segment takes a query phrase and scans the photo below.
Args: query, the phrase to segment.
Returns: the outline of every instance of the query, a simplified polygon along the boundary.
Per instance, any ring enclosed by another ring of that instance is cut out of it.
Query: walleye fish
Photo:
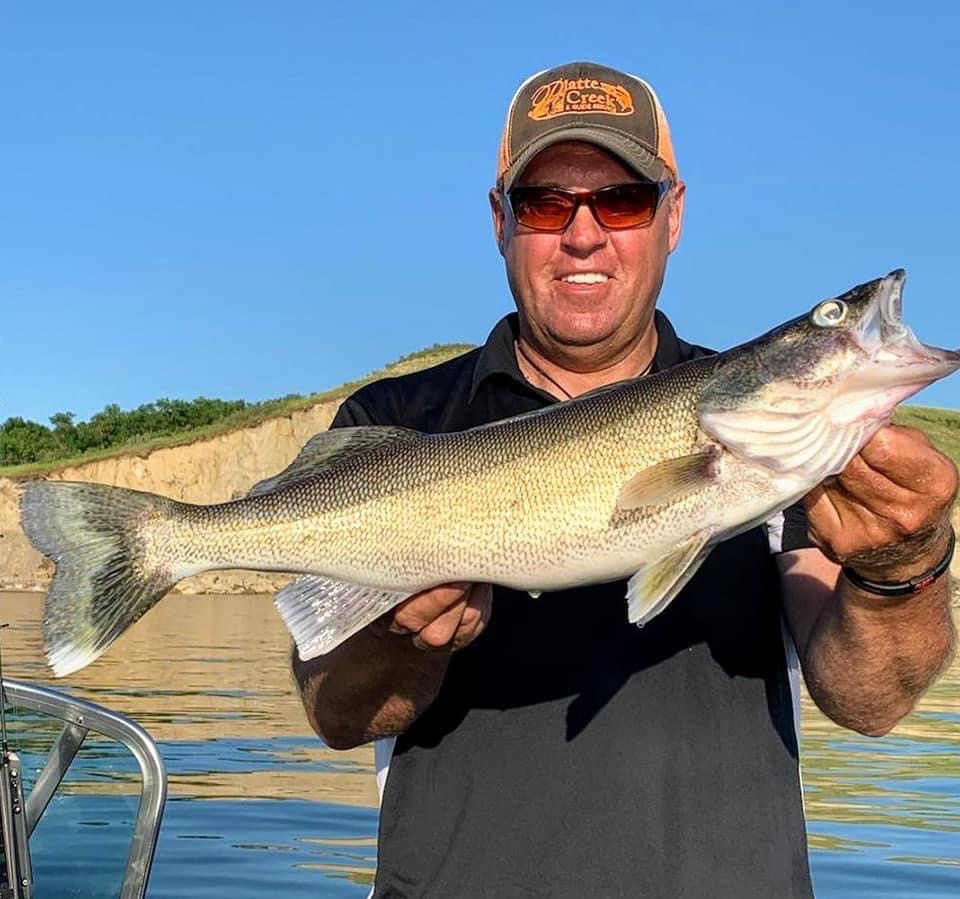
[[[215,569],[241,568],[306,574],[276,595],[276,604],[304,659],[324,654],[413,593],[444,582],[489,582],[537,593],[628,577],[628,620],[644,624],[664,609],[696,572],[714,545],[764,521],[843,468],[892,414],[897,403],[960,367],[960,353],[924,346],[901,320],[902,270],[817,304],[811,311],[739,347],[510,419],[456,433],[426,434],[395,427],[343,428],[316,435],[286,470],[254,488],[246,498],[216,505],[191,505],[147,493],[84,483],[38,481],[25,484],[21,500],[22,525],[31,542],[57,565],[44,610],[44,650],[55,675],[67,675],[90,663],[183,577]]]

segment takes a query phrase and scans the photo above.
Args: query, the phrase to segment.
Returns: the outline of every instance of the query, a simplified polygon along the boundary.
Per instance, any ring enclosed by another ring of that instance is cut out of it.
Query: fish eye
[[[815,308],[812,314],[812,320],[814,324],[825,327],[835,327],[843,323],[847,315],[848,307],[846,303],[841,300],[833,299],[824,302]]]

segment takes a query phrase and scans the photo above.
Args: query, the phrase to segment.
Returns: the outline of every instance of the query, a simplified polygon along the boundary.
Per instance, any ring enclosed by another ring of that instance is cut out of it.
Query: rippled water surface
[[[376,793],[369,748],[339,754],[324,748],[306,725],[287,670],[288,637],[268,597],[168,597],[94,665],[63,681],[52,682],[41,660],[38,629],[43,597],[35,594],[2,594],[4,663],[7,676],[53,685],[135,717],[158,742],[168,770],[170,791],[149,891],[150,898],[365,897],[375,867]],[[831,725],[804,699],[803,770],[814,881],[819,899],[875,897],[960,897],[960,661],[955,663],[914,714],[890,736],[877,740],[862,738]],[[102,740],[86,743],[64,795],[56,797],[32,839],[38,899],[93,899],[116,895],[136,806],[135,766]],[[11,741],[33,767],[57,734],[48,723],[15,710]]]

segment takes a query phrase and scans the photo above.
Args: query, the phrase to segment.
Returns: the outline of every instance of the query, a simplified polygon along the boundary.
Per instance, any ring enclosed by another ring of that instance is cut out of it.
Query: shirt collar
[[[518,317],[516,311],[505,316],[495,325],[481,349],[475,365],[469,398],[472,402],[482,383],[491,377],[504,376],[525,386],[530,386],[520,371],[515,353],[515,342],[518,336]],[[651,373],[667,369],[684,360],[681,344],[671,323],[665,314],[657,308],[654,317],[654,324],[657,332],[658,342]]]

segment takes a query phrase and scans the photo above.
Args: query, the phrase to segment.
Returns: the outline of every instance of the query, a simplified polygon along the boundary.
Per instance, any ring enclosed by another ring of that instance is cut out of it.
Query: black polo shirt
[[[778,579],[766,528],[760,527],[720,544],[673,603],[642,630],[627,623],[624,581],[531,596],[496,587],[490,624],[480,638],[454,655],[437,699],[396,742],[382,797],[375,896],[468,899],[647,897],[656,899],[807,899],[811,897],[793,704],[783,644]],[[390,424],[434,432],[457,431],[532,410],[555,401],[523,379],[515,358],[516,315],[499,321],[483,347],[426,370],[362,387],[342,405],[333,425]],[[658,311],[655,371],[710,352],[679,339],[666,317]],[[802,517],[790,516],[780,548],[808,545]]]

